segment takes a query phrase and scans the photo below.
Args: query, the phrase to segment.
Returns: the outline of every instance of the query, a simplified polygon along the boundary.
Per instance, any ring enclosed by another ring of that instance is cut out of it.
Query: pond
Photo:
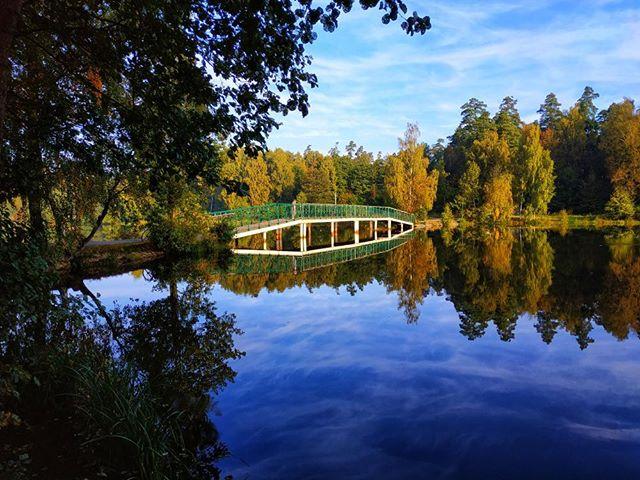
[[[84,281],[84,285],[107,305],[127,305],[133,298],[148,305],[170,299],[197,317],[201,300],[214,302],[217,313],[235,316],[234,346],[244,355],[231,359],[229,347],[209,350],[211,357],[185,362],[196,382],[199,374],[217,375],[207,413],[228,453],[218,462],[222,472],[237,478],[639,478],[640,472],[640,244],[634,232],[571,231],[567,234],[525,229],[468,234],[419,233],[352,261],[326,259],[319,264],[289,272],[281,263],[236,257],[224,268],[202,261]],[[148,328],[149,339],[163,324]]]

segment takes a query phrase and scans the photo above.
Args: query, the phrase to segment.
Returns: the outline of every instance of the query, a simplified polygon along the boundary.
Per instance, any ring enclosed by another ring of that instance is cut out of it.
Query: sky
[[[640,101],[640,0],[435,0],[405,0],[409,9],[431,16],[432,29],[423,36],[410,37],[401,30],[399,23],[381,24],[379,10],[362,11],[358,6],[340,18],[338,29],[333,34],[319,30],[317,40],[307,51],[314,59],[309,71],[318,74],[319,88],[308,89],[311,107],[307,118],[295,113],[280,119],[282,126],[269,137],[268,147],[302,151],[308,146],[326,152],[337,143],[341,150],[351,140],[373,152],[391,153],[409,122],[418,122],[423,140],[429,143],[449,136],[459,123],[461,105],[473,96],[483,100],[493,114],[506,95],[515,96],[523,121],[530,122],[538,118],[537,111],[548,92],[555,92],[564,108],[570,107],[580,95],[585,85],[590,85],[601,95],[596,104],[602,109],[626,97]]]

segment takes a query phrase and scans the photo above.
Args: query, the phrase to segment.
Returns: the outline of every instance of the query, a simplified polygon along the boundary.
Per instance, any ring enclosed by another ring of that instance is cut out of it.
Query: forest
[[[243,149],[223,149],[219,185],[202,185],[188,208],[197,208],[198,198],[212,209],[228,209],[274,202],[296,202],[389,205],[425,217],[429,215],[441,215],[465,219],[470,223],[505,224],[516,214],[528,219],[549,213],[597,214],[616,219],[629,219],[636,216],[640,182],[640,115],[632,100],[626,99],[599,112],[595,104],[598,94],[586,86],[583,93],[571,108],[563,110],[556,96],[551,92],[538,109],[539,119],[528,125],[522,121],[514,97],[505,97],[494,116],[488,111],[485,103],[473,98],[461,106],[461,122],[449,138],[431,145],[420,143],[420,130],[416,124],[409,124],[396,152],[386,155],[371,152],[351,140],[342,151],[337,143],[326,155],[309,147],[302,153],[288,151],[278,148],[250,155]],[[120,202],[106,221],[111,236],[126,236],[147,223],[142,212],[148,211],[153,202],[152,196],[139,195]]]
[[[303,153],[288,152],[279,148],[251,158],[242,151],[226,156],[221,171],[222,182],[231,187],[221,190],[219,208],[229,208],[273,202],[308,202],[389,205],[425,216],[431,211],[440,213],[448,207],[456,216],[487,219],[492,222],[507,221],[513,214],[536,215],[563,210],[578,214],[606,214],[615,218],[634,217],[640,179],[640,116],[632,100],[625,100],[599,112],[595,104],[598,94],[587,86],[573,107],[563,110],[554,93],[548,94],[539,108],[540,119],[528,125],[522,121],[514,97],[505,97],[493,117],[484,102],[473,98],[461,106],[461,122],[449,138],[430,145],[420,143],[418,125],[410,124],[395,153],[385,156],[368,151],[352,141],[341,151],[337,145],[325,155],[308,147]]]

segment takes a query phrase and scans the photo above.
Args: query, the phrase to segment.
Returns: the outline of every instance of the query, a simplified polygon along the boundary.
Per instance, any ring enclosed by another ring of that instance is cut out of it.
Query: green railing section
[[[232,261],[228,271],[230,273],[247,275],[248,274],[283,273],[306,271],[334,264],[347,262],[389,251],[401,245],[411,238],[412,234],[408,234],[384,242],[356,245],[350,248],[342,248],[330,251],[319,252],[315,254],[310,252],[304,255],[298,256],[266,255],[237,253],[233,255]]]
[[[221,211],[211,211],[211,215],[227,218],[235,227],[285,219],[308,219],[327,218],[331,219],[350,218],[389,218],[406,222],[415,223],[415,215],[390,207],[381,206],[320,204],[306,203],[291,204],[287,203],[272,203],[257,206],[245,207]]]

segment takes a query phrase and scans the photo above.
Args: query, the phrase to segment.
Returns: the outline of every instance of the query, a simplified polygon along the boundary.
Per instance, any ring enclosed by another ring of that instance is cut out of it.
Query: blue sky
[[[432,28],[426,35],[410,37],[403,33],[398,24],[382,25],[378,10],[363,11],[357,8],[342,17],[337,31],[330,34],[320,30],[317,42],[308,49],[314,60],[310,70],[317,74],[320,86],[310,91],[311,113],[305,118],[295,114],[282,118],[282,127],[271,135],[267,145],[301,152],[308,145],[325,152],[338,141],[341,148],[352,139],[372,151],[387,153],[394,150],[407,122],[419,122],[424,140],[430,143],[450,135],[459,122],[459,107],[472,96],[484,100],[493,113],[505,95],[517,97],[520,112],[525,122],[537,119],[536,111],[548,92],[555,92],[565,108],[573,104],[587,84],[602,95],[598,101],[600,109],[627,96],[640,101],[640,0],[584,0],[576,1],[542,0],[485,1],[477,0],[405,0],[409,8],[431,16]]]

